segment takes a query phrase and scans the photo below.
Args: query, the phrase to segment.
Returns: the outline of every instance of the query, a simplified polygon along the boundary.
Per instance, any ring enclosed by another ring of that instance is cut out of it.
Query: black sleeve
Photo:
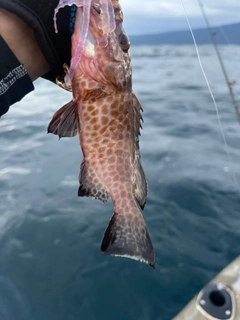
[[[0,35],[0,49],[1,47],[0,54],[0,117],[8,111],[10,105],[14,104],[15,102],[19,101],[28,93],[34,89],[32,82],[24,66],[20,63],[6,43]]]
[[[16,15],[24,21],[34,32],[35,37],[39,47],[43,54],[51,69],[52,70],[43,76],[54,83],[57,76],[64,74],[63,65],[65,62],[69,66],[71,57],[71,32],[69,27],[71,22],[71,15],[72,7],[67,6],[60,9],[57,18],[58,33],[55,33],[53,19],[54,15],[54,11],[60,0],[0,0],[0,7]]]

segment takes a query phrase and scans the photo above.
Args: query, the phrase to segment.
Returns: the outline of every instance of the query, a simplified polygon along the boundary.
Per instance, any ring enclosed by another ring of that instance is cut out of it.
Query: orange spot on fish
[[[121,140],[123,139],[123,134],[122,133],[118,133],[118,139]],[[119,145],[120,147],[120,142]]]
[[[97,163],[95,160],[98,158],[97,154],[94,152],[92,152],[91,155],[91,161],[93,158],[94,162],[93,162],[95,166]]]
[[[110,171],[114,171],[115,170],[115,166],[114,165],[110,165],[109,167],[108,165],[108,170]]]
[[[107,139],[105,139],[101,142],[104,144],[108,144],[109,140]]]
[[[121,114],[118,119],[120,121],[118,122],[123,122],[124,118]]]
[[[95,117],[91,119],[90,123],[92,124],[96,124],[97,122],[97,117],[96,119]]]
[[[117,108],[119,105],[119,101],[114,101],[111,106],[112,109]]]
[[[107,127],[103,127],[99,132],[99,134],[103,135],[106,131],[107,129]]]
[[[103,102],[103,101],[104,100],[100,99],[96,101],[96,105],[99,107],[102,106]]]
[[[102,107],[101,111],[103,112],[101,113],[105,115],[108,114],[108,108],[107,104],[104,104]]]
[[[121,197],[125,198],[127,196],[126,191],[121,191]]]
[[[118,150],[118,148],[115,152],[115,155],[118,156],[122,156],[122,150]]]
[[[115,188],[119,188],[119,181],[115,182],[114,181],[113,187]]]
[[[114,131],[116,131],[117,131],[117,127],[116,124],[112,124],[112,122],[109,126],[109,131],[113,133],[114,132],[115,132],[116,135],[118,133]]]
[[[90,105],[92,106],[90,106],[87,108],[88,112],[90,112],[94,110],[94,106]]]
[[[108,149],[106,153],[108,157],[112,155],[113,153],[114,152],[110,149]]]
[[[106,180],[106,181],[108,184],[111,183],[111,177],[107,177]]]
[[[108,117],[102,117],[101,120],[102,125],[107,125],[108,123]]]
[[[114,118],[112,121],[111,119],[110,125],[113,126],[117,126],[117,122]]]
[[[119,115],[118,111],[114,110],[112,110],[111,113],[110,113],[113,118],[119,117],[117,116]]]
[[[108,160],[109,163],[112,164],[115,162],[115,157],[111,156]]]
[[[123,144],[124,145],[122,141],[118,141],[117,144],[117,148],[123,148]],[[118,138],[119,138],[119,137],[118,136]]]
[[[118,164],[123,165],[124,161],[124,159],[120,157],[119,156],[118,163]]]
[[[109,104],[110,103],[113,101],[113,97],[109,96],[109,98],[108,96],[106,100]]]
[[[95,116],[97,116],[99,113],[99,109],[95,109],[91,114]]]
[[[99,130],[100,129],[100,125],[94,125],[93,128],[95,130]]]
[[[127,127],[129,123],[129,119],[127,118],[125,118],[122,124],[125,128]]]

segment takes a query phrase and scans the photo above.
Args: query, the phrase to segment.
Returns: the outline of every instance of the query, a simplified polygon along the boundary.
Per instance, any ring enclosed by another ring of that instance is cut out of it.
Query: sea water
[[[193,46],[132,46],[133,87],[144,110],[144,121],[140,139],[141,157],[148,182],[148,200],[143,213],[156,253],[156,269],[129,259],[102,256],[100,250],[101,239],[113,211],[111,200],[106,204],[90,198],[77,198],[79,168],[82,158],[77,137],[58,140],[56,136],[47,134],[47,126],[54,112],[71,99],[71,94],[44,80],[35,82],[35,91],[11,108],[0,120],[0,320],[123,320],[168,320],[178,313],[199,290],[240,253],[240,129],[214,49],[210,46],[199,47],[203,65],[217,102],[231,160],[229,161],[223,141],[215,109],[200,69]],[[220,48],[230,79],[237,82],[233,88],[237,99],[240,100],[240,68],[239,64],[240,46],[226,46]]]

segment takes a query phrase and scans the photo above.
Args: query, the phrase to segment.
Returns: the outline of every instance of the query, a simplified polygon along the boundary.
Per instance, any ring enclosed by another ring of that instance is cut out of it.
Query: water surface
[[[211,46],[199,47],[203,64],[216,99],[231,158],[229,162],[219,127],[215,109],[199,67],[193,46],[144,46],[132,48],[134,89],[144,109],[144,121],[140,143],[143,166],[148,180],[149,194],[144,216],[155,248],[157,264],[155,270],[146,265],[127,259],[102,256],[100,250],[101,239],[113,210],[111,202],[104,204],[99,201],[77,197],[79,167],[82,157],[77,138],[59,140],[56,136],[46,134],[46,128],[54,112],[71,99],[71,95],[54,85],[42,80],[36,82],[36,90],[21,102],[13,106],[8,114],[0,119],[0,144],[1,148],[0,173],[0,320],[75,320],[79,319],[98,320],[168,320],[178,313],[199,290],[239,254],[240,230],[239,206],[240,158],[240,130],[216,56]],[[237,81],[240,77],[239,59],[240,47],[228,46],[220,48],[231,79]],[[240,96],[238,82],[235,87],[238,100]]]

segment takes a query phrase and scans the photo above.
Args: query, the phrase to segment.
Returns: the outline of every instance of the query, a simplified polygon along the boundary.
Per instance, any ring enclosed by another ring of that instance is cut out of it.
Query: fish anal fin
[[[101,250],[104,255],[121,256],[130,258],[144,262],[148,264],[153,267],[155,267],[155,257],[153,248],[151,240],[147,230],[147,228],[140,211],[137,215],[127,214],[119,214],[115,212],[110,221],[108,227],[105,232],[102,242],[101,246]]]
[[[132,92],[132,96],[133,116],[134,114],[133,121],[134,134],[135,142],[135,150],[134,161],[133,182],[133,192],[136,200],[141,208],[142,210],[144,207],[146,202],[147,196],[147,184],[142,166],[141,167],[139,148],[139,141],[140,129],[142,128],[141,123],[143,121],[141,113],[142,109],[142,108],[135,94],[133,93]]]
[[[144,209],[145,203],[146,205],[147,195],[147,184],[145,176],[145,174],[141,165],[140,159],[139,156],[137,158],[135,167],[134,172],[134,178],[133,187],[135,199],[136,199],[141,209]]]
[[[80,173],[79,180],[80,185],[78,191],[78,196],[82,197],[85,196],[89,197],[93,197],[96,199],[103,201],[104,203],[108,201],[109,195],[108,193],[102,184],[99,178],[94,171],[94,170],[84,159],[81,165],[81,169]]]
[[[79,132],[79,121],[78,114],[77,105],[76,101],[72,100],[61,108],[54,114],[52,119],[48,126],[48,133],[52,133],[57,135],[60,137],[58,138],[65,137],[72,137],[78,134]]]

